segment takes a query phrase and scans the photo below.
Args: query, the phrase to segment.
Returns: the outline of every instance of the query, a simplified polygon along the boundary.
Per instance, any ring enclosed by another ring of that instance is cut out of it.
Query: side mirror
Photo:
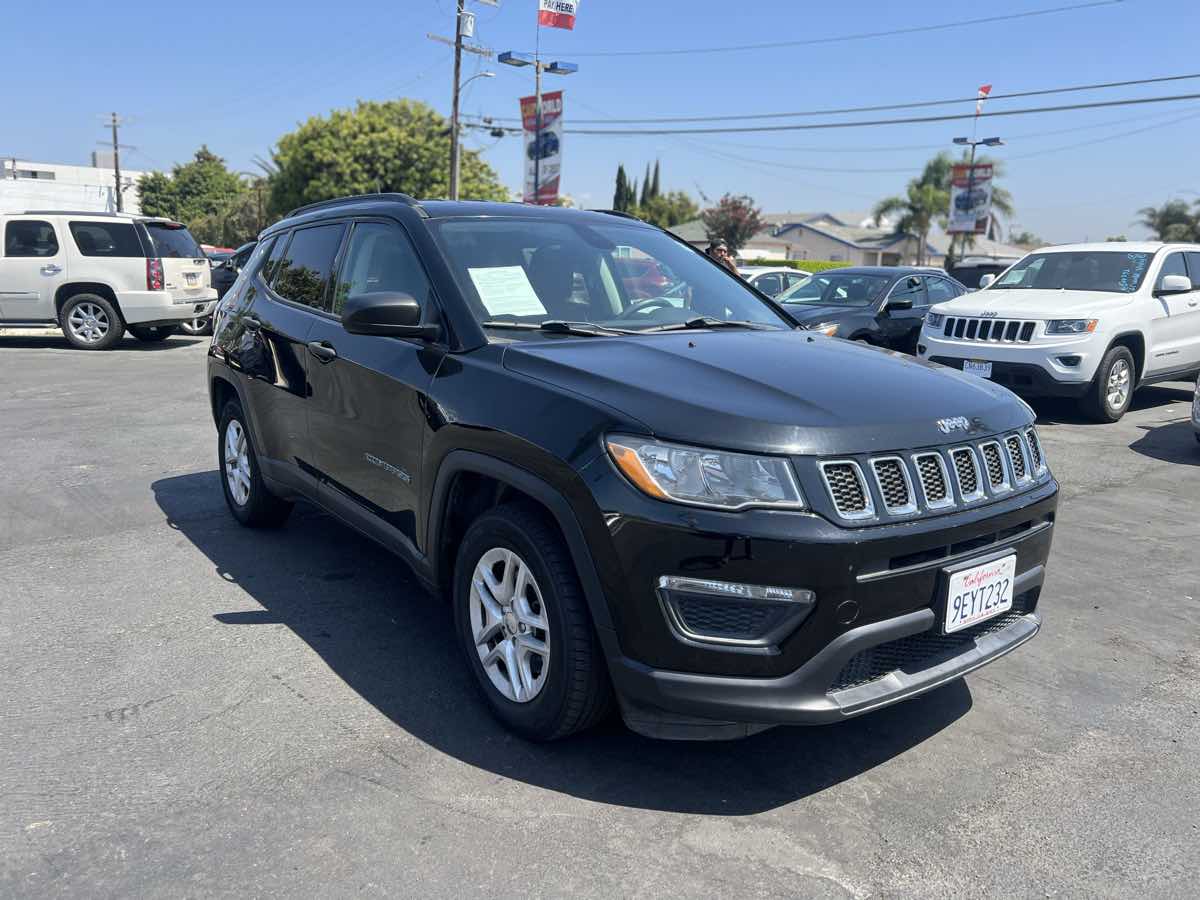
[[[421,324],[422,310],[417,300],[409,294],[401,292],[371,292],[351,296],[346,302],[341,319],[344,329],[351,334],[373,335],[432,340],[438,337],[440,330],[436,324]]]
[[[992,273],[987,273],[982,276],[979,283],[979,289],[985,289],[995,282],[996,278],[996,275]]]
[[[1189,292],[1193,290],[1190,279],[1186,275],[1173,274],[1169,274],[1162,277],[1158,288],[1155,292],[1156,295],[1169,295]]]
[[[887,307],[890,310],[911,310],[914,304],[912,298],[905,297],[888,299]]]

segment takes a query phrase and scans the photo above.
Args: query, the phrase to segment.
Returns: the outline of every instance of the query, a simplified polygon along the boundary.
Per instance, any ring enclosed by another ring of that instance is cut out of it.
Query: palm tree
[[[1160,240],[1192,241],[1200,230],[1200,215],[1193,216],[1187,203],[1182,200],[1172,200],[1159,207],[1146,207],[1138,211],[1140,218],[1137,223],[1147,228]]]
[[[909,181],[905,195],[886,198],[878,203],[873,211],[876,224],[880,224],[882,218],[896,214],[900,215],[895,227],[896,233],[916,234],[918,238],[917,265],[924,265],[929,233],[935,220],[945,214],[949,201],[949,191],[937,184],[918,178]]]

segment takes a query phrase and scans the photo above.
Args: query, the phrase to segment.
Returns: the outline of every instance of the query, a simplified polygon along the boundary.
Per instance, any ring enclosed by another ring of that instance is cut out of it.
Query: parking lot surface
[[[419,588],[400,562],[314,508],[303,508],[277,533],[239,528],[224,510],[203,373],[204,341],[175,337],[158,346],[127,340],[109,354],[71,351],[60,337],[0,337],[0,861],[0,895],[418,895],[432,897],[737,895],[742,896],[1194,896],[1200,861],[1200,451],[1187,422],[1190,384],[1144,390],[1121,424],[1088,425],[1065,403],[1038,404],[1043,443],[1064,491],[1037,639],[991,666],[924,697],[835,727],[773,730],[729,745],[660,743],[633,736],[616,723],[560,744],[535,746],[506,734],[489,716],[452,641],[449,609]]]

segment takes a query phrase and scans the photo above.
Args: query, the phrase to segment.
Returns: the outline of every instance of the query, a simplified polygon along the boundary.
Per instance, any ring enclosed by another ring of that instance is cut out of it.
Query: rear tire
[[[127,330],[140,341],[150,343],[157,343],[165,340],[177,332],[178,325],[146,326],[130,325]]]
[[[229,511],[242,525],[255,528],[273,528],[282,525],[291,513],[293,504],[278,497],[269,491],[262,478],[243,410],[237,400],[229,400],[221,413],[218,434],[218,451],[222,488]]]
[[[211,317],[207,318],[184,320],[179,324],[179,328],[182,333],[191,336],[202,336],[211,333],[212,323]]]
[[[111,302],[103,297],[95,294],[81,293],[68,299],[60,312],[60,327],[67,340],[74,348],[88,350],[108,350],[121,340],[125,330],[125,323]]]
[[[469,666],[493,714],[509,729],[533,741],[552,741],[592,727],[608,714],[613,696],[603,655],[571,556],[561,535],[535,505],[517,502],[483,513],[468,529],[461,543],[455,568],[453,598],[456,629]]]
[[[1100,423],[1114,423],[1120,420],[1130,407],[1137,379],[1136,366],[1131,352],[1125,346],[1116,346],[1109,349],[1100,363],[1095,377],[1081,403],[1082,409],[1089,418]]]

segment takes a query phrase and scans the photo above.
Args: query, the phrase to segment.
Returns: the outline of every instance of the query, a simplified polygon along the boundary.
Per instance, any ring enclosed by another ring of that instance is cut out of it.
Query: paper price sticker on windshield
[[[539,299],[523,267],[519,266],[503,267],[467,268],[484,307],[490,316],[534,316],[545,315],[547,311]]]

